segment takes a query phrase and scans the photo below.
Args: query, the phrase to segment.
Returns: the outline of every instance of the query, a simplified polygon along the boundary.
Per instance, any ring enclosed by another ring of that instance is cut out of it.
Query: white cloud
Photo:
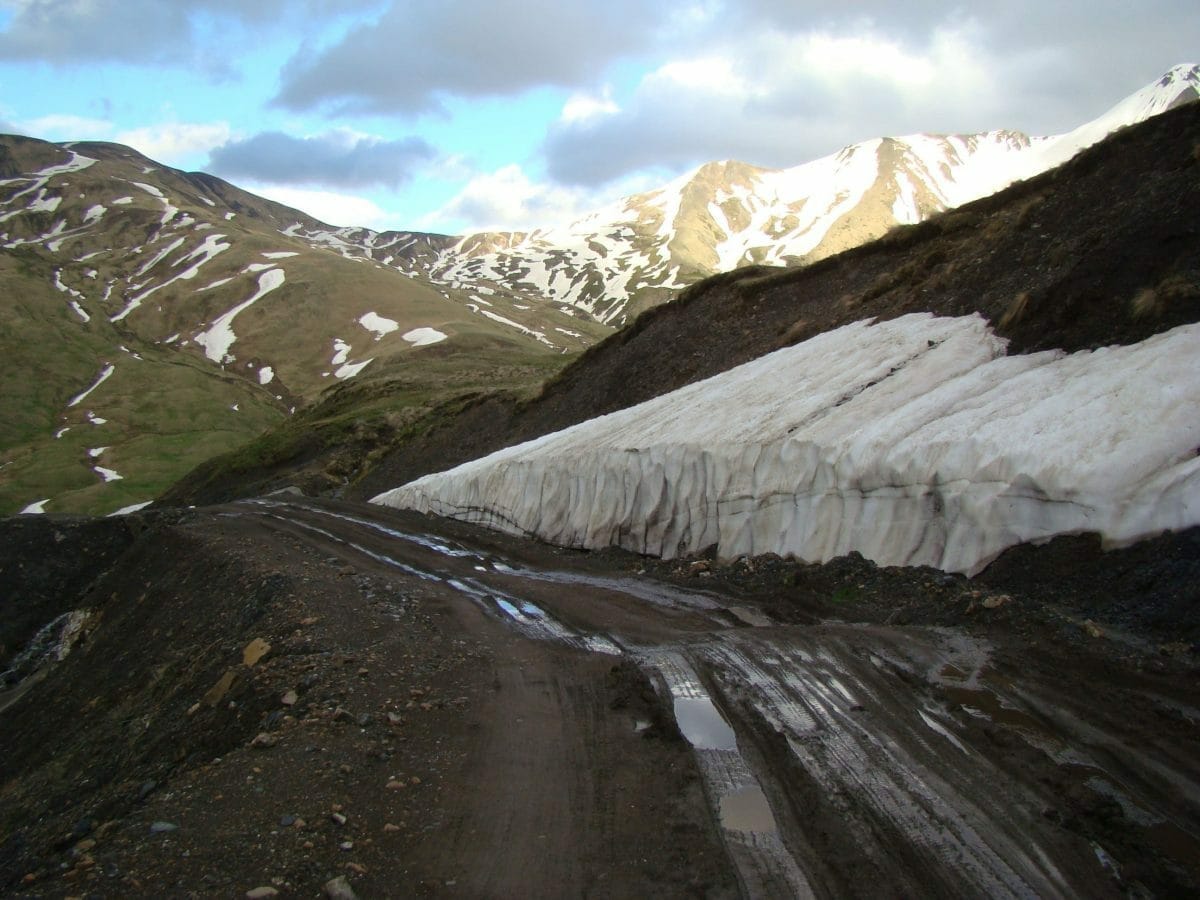
[[[652,180],[642,176],[623,180],[600,191],[565,187],[531,179],[520,165],[512,164],[493,171],[475,174],[451,200],[416,223],[415,228],[452,233],[498,230],[505,231],[527,231],[537,228],[547,228],[573,221],[616,199],[648,188]]]
[[[245,184],[244,188],[258,195],[297,209],[327,224],[340,227],[355,226],[382,229],[389,227],[396,217],[369,199],[353,195],[333,192],[266,185]]]
[[[279,184],[304,185],[327,188],[364,188],[374,186],[397,186],[411,179],[415,171],[435,156],[435,150],[421,138],[409,137],[391,140],[345,128],[336,128],[320,134],[298,137],[277,131],[263,131],[248,138],[235,140],[215,148],[207,166],[218,174]]]
[[[31,136],[50,141],[103,139],[109,136],[114,128],[113,124],[106,120],[67,114],[49,114],[34,119],[19,121],[14,123],[22,132]]]
[[[1004,127],[993,74],[999,69],[967,24],[932,31],[921,44],[912,46],[866,31],[849,35],[827,31],[790,32],[764,28],[725,40],[696,55],[669,60],[644,76],[629,99],[618,108],[614,101],[603,116],[562,115],[551,129],[544,148],[551,174],[564,184],[598,184],[653,164],[680,170],[713,159],[734,158],[765,166],[793,166],[870,137],[934,130],[959,131]]]
[[[154,160],[169,164],[180,163],[197,154],[202,154],[226,143],[231,137],[231,128],[227,122],[208,123],[168,123],[131,129],[117,134],[115,140],[131,147]]]
[[[567,124],[582,122],[600,117],[617,114],[620,110],[619,106],[613,100],[611,86],[605,86],[600,95],[581,93],[573,93],[565,102],[560,115],[560,121]]]

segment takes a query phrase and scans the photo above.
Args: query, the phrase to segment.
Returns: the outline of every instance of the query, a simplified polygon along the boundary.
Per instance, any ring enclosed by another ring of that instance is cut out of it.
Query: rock
[[[345,852],[348,852],[352,850],[354,846],[354,842],[349,840],[339,843],[339,849]]]
[[[1010,602],[1012,598],[1007,595],[1002,594],[998,595],[993,595],[988,597],[982,601],[982,606],[987,609],[996,609]]]
[[[137,795],[137,801],[140,802],[145,800],[157,787],[157,782],[153,780],[146,780],[139,787]]]
[[[387,782],[386,787],[387,789],[392,790],[404,789],[407,785],[402,781],[392,779]]]
[[[403,722],[402,716],[394,712],[390,711],[385,715],[389,723],[394,726],[399,725]]]
[[[1095,639],[1102,638],[1104,637],[1104,631],[1100,626],[1091,619],[1088,619],[1083,622],[1083,626],[1089,636]]]
[[[282,827],[292,827],[298,818],[296,816],[288,814],[281,817],[278,824]]]
[[[323,889],[325,896],[331,900],[357,900],[357,896],[350,885],[346,876],[339,876],[323,884]]]
[[[260,733],[251,741],[250,746],[257,749],[266,749],[271,748],[277,745],[279,739],[275,735],[265,732]]]
[[[289,690],[283,694],[280,701],[285,706],[293,706],[298,700],[298,693],[294,690]]]
[[[233,687],[236,682],[238,677],[237,673],[232,670],[227,670],[218,681],[204,696],[201,702],[215,709],[220,703]]]
[[[366,875],[368,871],[367,867],[358,863],[350,862],[346,864],[345,868],[359,875]]]
[[[333,812],[330,817],[337,825],[344,826],[347,822],[347,817],[343,814],[339,812]]]
[[[261,898],[269,898],[278,896],[279,892],[276,888],[269,886],[261,886],[248,891],[244,895],[247,900],[261,900]]]
[[[162,821],[156,821],[150,825],[149,830],[151,834],[169,833],[178,830],[179,826],[173,823]]]
[[[243,649],[243,661],[244,665],[251,667],[257,664],[271,649],[271,645],[260,638],[256,638]]]
[[[341,721],[350,718],[350,713],[342,707],[336,707],[333,713],[332,717],[334,721]]]
[[[386,833],[393,833],[401,831],[400,827],[392,823],[388,823],[384,825],[383,831]]]

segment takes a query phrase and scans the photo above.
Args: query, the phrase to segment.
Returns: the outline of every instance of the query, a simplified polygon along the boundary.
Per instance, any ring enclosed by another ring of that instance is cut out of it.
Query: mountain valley
[[[1180,66],[1081,130],[1048,140],[1012,133],[877,140],[789,171],[718,162],[561,230],[450,236],[335,229],[213,178],[167,170],[119,146],[3,138],[0,277],[11,299],[0,333],[7,351],[0,497],[0,531],[0,892],[23,897],[502,897],[1185,896],[1200,892],[1200,405],[1193,362],[1200,304],[1200,66]]]

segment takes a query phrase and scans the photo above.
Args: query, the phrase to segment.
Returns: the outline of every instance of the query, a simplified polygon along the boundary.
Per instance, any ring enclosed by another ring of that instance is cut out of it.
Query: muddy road
[[[242,700],[254,746],[229,747],[217,761],[178,766],[167,789],[115,820],[108,842],[110,878],[80,873],[96,895],[239,895],[264,880],[286,895],[318,896],[324,879],[345,870],[361,896],[499,897],[636,896],[842,897],[1167,896],[1200,888],[1200,689],[1192,679],[1075,663],[1056,649],[948,628],[861,621],[784,621],[697,576],[685,587],[640,575],[637,561],[574,553],[396,511],[355,504],[274,497],[195,512],[174,530],[195,531],[246,567],[289,573],[293,608],[279,618],[275,668],[261,669],[261,710]],[[298,705],[286,690],[316,681],[318,650],[347,670],[324,702],[315,687]],[[59,884],[51,861],[19,888],[30,895],[67,896],[81,885]],[[307,802],[326,826],[293,842],[285,810]],[[325,805],[353,811],[358,846],[327,824]],[[16,724],[43,684],[0,715],[0,728]],[[158,820],[182,826],[150,847],[144,833]],[[265,841],[253,821],[260,807],[273,837]],[[364,740],[379,761],[355,765]],[[223,700],[199,715],[228,715]]]

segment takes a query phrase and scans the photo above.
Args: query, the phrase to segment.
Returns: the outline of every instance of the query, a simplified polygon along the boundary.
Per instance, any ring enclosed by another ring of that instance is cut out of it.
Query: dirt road
[[[698,896],[1085,896],[1168,895],[1200,888],[1200,690],[1192,679],[1079,663],[1046,650],[958,629],[847,621],[785,622],[696,576],[687,588],[638,575],[636,560],[573,553],[367,505],[275,497],[196,512],[167,530],[190,547],[146,548],[98,588],[118,598],[137,590],[150,599],[135,616],[179,602],[216,619],[211,643],[235,650],[246,635],[261,634],[274,646],[263,662],[237,670],[242,688],[210,703],[198,695],[223,664],[208,667],[153,702],[171,743],[195,747],[200,726],[225,742],[158,764],[154,754],[109,759],[96,743],[112,734],[87,721],[42,723],[55,690],[59,709],[87,708],[89,690],[65,686],[91,663],[94,694],[120,641],[116,606],[88,642],[0,716],[0,728],[25,731],[0,749],[39,740],[61,747],[59,761],[86,769],[94,756],[131,786],[153,769],[163,781],[131,805],[114,802],[81,833],[45,852],[35,816],[12,819],[0,859],[7,882],[30,894],[236,896],[261,884],[291,896],[318,896],[326,880],[344,873],[361,896],[563,897]],[[227,560],[247,585],[286,580],[235,640],[203,597],[229,594],[221,567],[172,572],[164,556],[196,555]],[[59,771],[26,752],[7,763],[4,802],[30,804],[49,791],[60,831],[83,812]],[[174,610],[152,636],[184,630]],[[145,577],[149,563],[168,567],[162,578]]]

